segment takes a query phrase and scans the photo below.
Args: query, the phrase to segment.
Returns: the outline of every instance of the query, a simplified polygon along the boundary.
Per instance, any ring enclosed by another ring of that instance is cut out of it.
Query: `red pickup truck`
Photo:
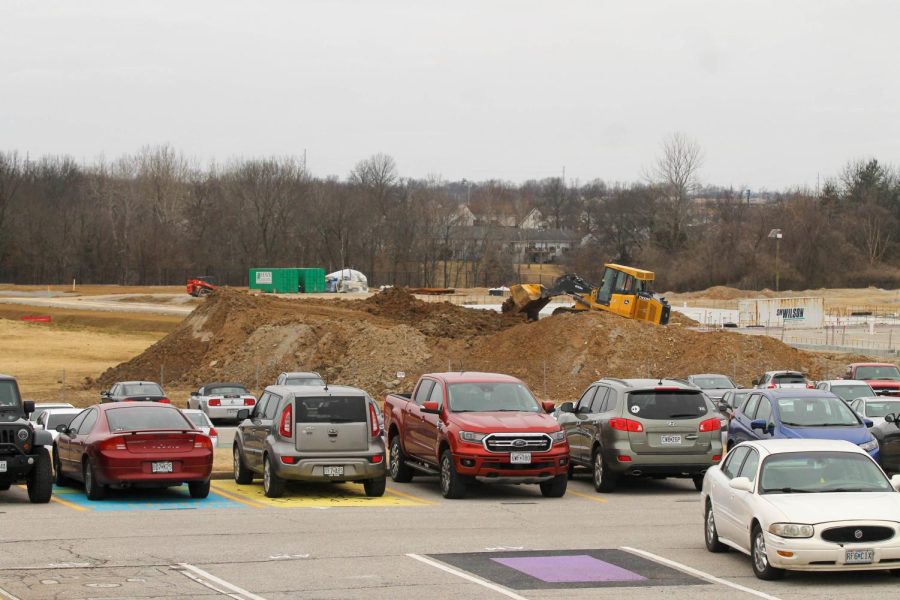
[[[891,396],[900,396],[900,370],[895,364],[887,363],[853,363],[848,366],[844,378],[848,379],[866,381],[878,395]]]
[[[422,376],[412,394],[390,394],[385,398],[384,417],[390,451],[389,472],[394,482],[409,482],[416,473],[439,475],[442,495],[447,498],[462,498],[470,481],[522,484],[539,484],[543,496],[560,497],[565,494],[569,467],[569,448],[564,431],[548,413],[555,408],[553,402],[539,402],[522,381],[506,375],[464,372],[427,374]]]

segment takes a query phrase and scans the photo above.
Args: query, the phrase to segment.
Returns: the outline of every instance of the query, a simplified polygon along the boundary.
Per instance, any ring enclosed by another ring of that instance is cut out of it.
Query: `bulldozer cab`
[[[631,296],[648,292],[655,277],[653,272],[615,264],[606,264],[600,287],[596,291],[595,302],[599,304],[610,305],[614,294]]]

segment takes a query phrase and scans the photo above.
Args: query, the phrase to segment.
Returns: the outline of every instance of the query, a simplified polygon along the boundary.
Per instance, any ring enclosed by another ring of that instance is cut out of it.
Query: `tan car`
[[[576,404],[565,403],[561,406],[558,420],[568,438],[572,465],[592,469],[595,489],[599,492],[612,492],[624,477],[691,478],[697,490],[702,488],[703,476],[707,469],[718,463],[723,452],[721,431],[728,423],[701,389],[677,380],[603,378],[591,384]]]

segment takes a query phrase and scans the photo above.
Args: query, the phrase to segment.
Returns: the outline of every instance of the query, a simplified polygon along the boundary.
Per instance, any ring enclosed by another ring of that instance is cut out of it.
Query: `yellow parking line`
[[[428,505],[437,505],[437,503],[414,495],[403,492],[398,491],[392,488],[386,488],[386,492],[411,500],[422,503]]]
[[[264,506],[249,499],[243,498],[226,492],[214,486],[213,486],[211,490],[212,492],[225,498],[231,500],[238,502],[253,508],[263,508]]]
[[[572,491],[567,491],[567,494],[571,494],[577,496],[582,497],[589,500],[602,503],[608,503],[607,499],[601,496],[585,494],[583,493]]]
[[[61,504],[65,506],[73,509],[77,511],[88,512],[90,509],[76,504],[67,500],[62,499],[56,495],[51,496],[51,501]]]

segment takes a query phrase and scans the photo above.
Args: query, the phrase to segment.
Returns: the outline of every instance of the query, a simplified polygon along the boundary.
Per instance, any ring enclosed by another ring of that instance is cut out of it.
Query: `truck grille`
[[[527,452],[544,452],[549,450],[552,445],[552,440],[548,435],[544,434],[512,433],[510,434],[490,434],[484,440],[484,446],[486,450],[490,452],[503,453],[518,451]]]
[[[5,429],[0,429],[0,444],[15,444],[15,430],[11,429],[7,429],[3,428]]]
[[[881,526],[845,526],[826,529],[822,534],[822,538],[827,541],[839,543],[873,542],[882,541],[890,539],[894,536],[895,532],[893,528]]]

